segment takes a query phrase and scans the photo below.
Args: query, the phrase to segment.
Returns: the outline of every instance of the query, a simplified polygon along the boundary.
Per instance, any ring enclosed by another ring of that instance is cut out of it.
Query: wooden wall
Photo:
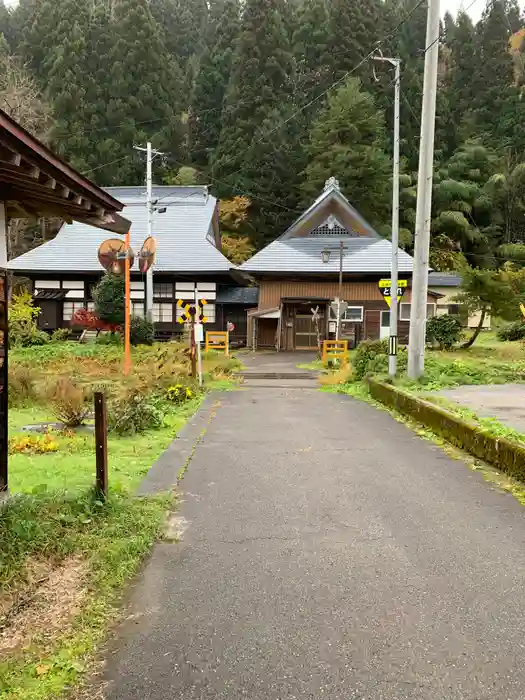
[[[339,288],[337,281],[270,281],[260,280],[259,310],[278,308],[283,298],[308,299],[320,298],[332,300],[338,296]],[[343,282],[343,298],[350,303],[372,301],[385,302],[376,282]],[[405,302],[411,302],[411,291],[409,287],[400,301]],[[435,297],[428,296],[428,303],[435,303]]]

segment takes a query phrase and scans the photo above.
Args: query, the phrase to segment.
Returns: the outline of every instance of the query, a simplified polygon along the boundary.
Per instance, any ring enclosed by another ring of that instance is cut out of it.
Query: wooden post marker
[[[96,453],[96,491],[105,498],[108,496],[108,462],[107,439],[107,413],[106,398],[104,392],[95,392],[94,396],[95,416],[95,431]]]

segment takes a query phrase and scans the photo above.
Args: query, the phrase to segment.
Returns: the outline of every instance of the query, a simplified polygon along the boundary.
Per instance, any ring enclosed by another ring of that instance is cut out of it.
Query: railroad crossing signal
[[[208,301],[200,298],[198,304],[185,302],[184,300],[178,298],[177,306],[183,310],[182,315],[177,319],[180,324],[191,322],[193,320],[199,323],[204,323],[208,322],[208,318],[204,316],[204,308]]]
[[[382,279],[378,282],[378,286],[387,304],[390,309],[391,303],[391,279]],[[398,280],[397,296],[398,303],[404,294],[408,284],[407,280]]]

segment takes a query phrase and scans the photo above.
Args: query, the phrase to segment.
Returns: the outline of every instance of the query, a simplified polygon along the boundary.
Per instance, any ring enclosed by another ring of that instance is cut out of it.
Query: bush
[[[22,406],[30,401],[35,399],[36,392],[35,387],[35,370],[27,365],[21,365],[12,363],[8,368],[8,398],[10,406]]]
[[[461,338],[461,321],[455,316],[446,314],[432,317],[427,320],[426,329],[426,342],[434,345],[438,345],[441,350],[450,350],[454,345],[458,343]]]
[[[130,324],[130,341],[132,345],[152,345],[154,341],[154,324],[146,318],[136,317],[132,317]]]
[[[354,360],[354,375],[356,379],[360,380],[371,374],[385,373],[388,369],[388,340],[367,340],[359,343],[356,352]]]
[[[108,413],[108,429],[120,435],[131,435],[151,429],[162,428],[164,415],[160,399],[152,394],[144,392],[136,387],[131,387],[110,402]]]
[[[51,405],[52,411],[56,418],[70,428],[81,425],[90,411],[91,407],[90,401],[91,397],[91,392],[86,387],[76,384],[68,376],[59,376],[48,388],[47,397]]]
[[[96,337],[95,342],[98,345],[122,345],[122,338],[119,332],[115,332],[103,331]]]
[[[26,347],[43,345],[49,342],[49,336],[44,332],[38,329],[36,321],[41,310],[34,306],[32,296],[27,290],[19,294],[14,294],[9,306],[9,341],[11,346]]]
[[[52,435],[48,434],[41,435],[35,434],[21,434],[9,438],[9,454],[23,453],[24,454],[44,454],[58,451],[59,445],[57,441]]]
[[[521,321],[518,321],[504,326],[498,330],[497,335],[498,339],[502,341],[516,341],[520,340],[525,339],[525,322]]]
[[[60,328],[53,331],[50,339],[52,343],[56,343],[63,342],[69,339],[71,332],[71,328]]]
[[[125,306],[125,284],[123,276],[107,272],[93,290],[94,308],[95,314],[99,319],[109,324],[120,325],[124,324]]]
[[[357,380],[361,380],[367,376],[386,374],[388,371],[388,340],[371,340],[359,342],[353,364],[354,378]],[[400,374],[406,371],[408,362],[408,354],[405,347],[398,346],[397,359],[397,372]]]
[[[195,398],[196,393],[188,386],[185,386],[179,383],[173,386],[169,387],[166,393],[166,398],[172,403],[178,405],[182,404]]]

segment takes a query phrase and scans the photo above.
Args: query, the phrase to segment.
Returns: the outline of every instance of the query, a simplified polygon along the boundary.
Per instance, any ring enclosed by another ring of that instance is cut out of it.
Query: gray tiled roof
[[[287,239],[282,238],[274,241],[241,266],[241,270],[250,273],[283,273],[287,272],[318,273],[337,273],[339,269],[339,241],[330,236],[318,237],[299,237]],[[388,273],[391,265],[391,244],[388,240],[369,237],[350,238],[343,238],[345,247],[342,270],[346,273]],[[399,272],[410,273],[413,269],[413,257],[399,249]],[[322,262],[322,251],[327,248],[332,252],[328,263]]]
[[[211,227],[216,205],[216,198],[208,194],[205,187],[165,187],[153,187],[153,200],[158,200],[158,206],[168,206],[165,213],[155,213],[153,220],[153,233],[157,241],[157,259],[154,268],[156,272],[227,272],[235,266],[206,238]],[[97,251],[101,242],[113,234],[85,224],[76,222],[63,226],[54,239],[8,262],[8,269],[26,272],[101,272],[102,268],[98,262]],[[112,187],[105,190],[125,204],[122,215],[132,222],[131,243],[133,250],[138,253],[147,234],[147,218],[144,187]]]
[[[216,302],[224,304],[235,304],[252,305],[256,306],[258,302],[259,292],[259,287],[226,287],[218,290],[217,295]]]
[[[458,287],[461,285],[462,279],[460,276],[454,273],[438,272],[430,272],[428,276],[428,285],[436,287]]]

